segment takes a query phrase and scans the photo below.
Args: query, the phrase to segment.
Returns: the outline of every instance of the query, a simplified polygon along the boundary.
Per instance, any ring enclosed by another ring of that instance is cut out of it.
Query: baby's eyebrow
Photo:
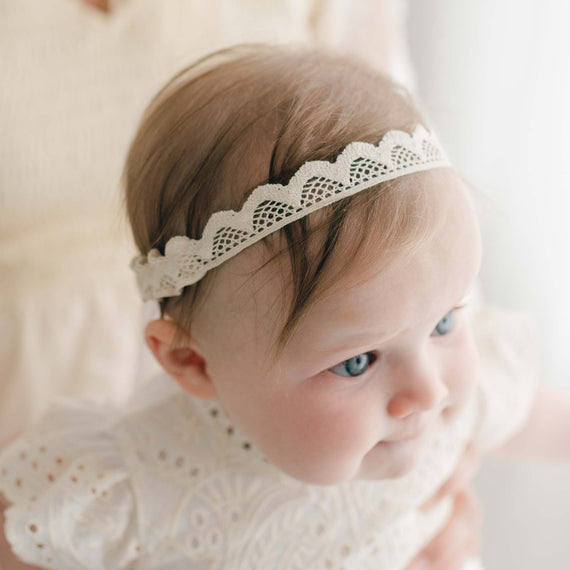
[[[349,329],[345,323],[333,323],[329,326],[334,330],[349,330],[353,334],[342,335],[342,339],[338,338],[331,341],[328,337],[319,344],[318,338],[311,350],[315,352],[324,353],[334,353],[349,352],[364,346],[368,346],[372,344],[380,344],[393,335],[388,331],[363,332],[359,329]],[[472,300],[473,292],[472,286],[456,304],[451,307],[448,312],[462,308]]]
[[[321,343],[316,342],[313,350],[317,352],[329,353],[348,352],[362,346],[366,346],[372,344],[380,344],[391,335],[385,331],[364,333],[361,331],[356,332],[350,331],[354,334],[347,334],[342,336],[342,339],[338,338],[331,341],[329,338]],[[340,324],[336,329],[343,328]]]

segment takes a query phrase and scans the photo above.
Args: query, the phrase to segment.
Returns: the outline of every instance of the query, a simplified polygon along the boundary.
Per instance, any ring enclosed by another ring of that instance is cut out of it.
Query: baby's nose
[[[448,396],[449,391],[440,374],[433,370],[425,368],[417,368],[415,369],[408,369],[405,378],[396,384],[396,388],[392,396],[387,403],[387,413],[391,416],[395,418],[401,419],[418,412],[430,410],[440,407]]]

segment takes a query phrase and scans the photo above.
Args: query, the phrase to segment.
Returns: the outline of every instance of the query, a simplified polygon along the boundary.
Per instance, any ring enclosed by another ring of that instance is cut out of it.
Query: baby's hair
[[[304,162],[316,160],[332,161],[353,140],[376,144],[388,130],[397,129],[411,133],[418,124],[425,124],[410,95],[383,74],[354,59],[303,48],[245,45],[216,52],[182,71],[166,85],[151,103],[130,149],[124,173],[127,211],[138,250],[145,255],[154,247],[163,253],[166,242],[176,234],[198,239],[212,213],[222,210],[239,210],[251,191],[262,183],[286,183]],[[289,309],[276,345],[278,353],[284,348],[305,312],[326,290],[324,277],[334,253],[339,250],[340,237],[351,231],[343,252],[343,272],[354,262],[366,263],[366,252],[405,252],[418,245],[433,229],[423,192],[408,191],[421,185],[421,178],[416,173],[377,186],[337,202],[288,225],[262,240],[275,259],[287,250],[291,269]],[[170,315],[184,332],[190,333],[194,313],[219,269],[210,270],[198,283],[185,287],[181,295],[160,300],[161,316]]]

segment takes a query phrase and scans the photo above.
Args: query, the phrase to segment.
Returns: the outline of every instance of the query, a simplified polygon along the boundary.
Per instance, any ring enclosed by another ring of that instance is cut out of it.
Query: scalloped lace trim
[[[412,173],[450,165],[444,152],[434,135],[418,124],[412,135],[397,130],[389,131],[377,145],[361,142],[353,142],[344,149],[335,162],[317,161],[305,163],[287,184],[268,184],[255,188],[239,211],[221,211],[213,214],[206,225],[201,239],[197,240],[182,236],[175,236],[167,242],[164,256],[156,249],[133,259],[131,265],[137,276],[138,285],[144,300],[180,295],[183,287],[199,281],[207,271],[217,266],[274,231],[323,207],[385,181]]]

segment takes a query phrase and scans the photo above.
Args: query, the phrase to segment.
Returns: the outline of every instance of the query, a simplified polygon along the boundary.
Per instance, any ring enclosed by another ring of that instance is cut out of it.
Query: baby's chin
[[[362,469],[358,476],[354,479],[373,481],[390,479],[394,479],[406,476],[419,466],[422,461],[410,459],[409,460],[382,466],[375,468]]]
[[[358,478],[353,469],[349,472],[334,472],[331,470],[327,470],[326,472],[305,470],[293,470],[280,468],[281,472],[298,481],[306,484],[318,486],[331,486],[341,484]]]
[[[354,465],[352,467],[346,466],[346,469],[339,469],[335,472],[331,469],[325,472],[315,471],[286,471],[282,469],[285,473],[298,481],[312,485],[323,486],[329,486],[341,484],[353,481],[375,481],[393,479],[405,476],[416,468],[422,461],[426,455],[427,451],[416,454],[411,454],[396,461],[387,461],[382,463],[367,461],[363,461],[360,466]]]
[[[432,437],[427,437],[412,441],[391,443],[387,442],[380,442],[364,457],[356,479],[365,480],[372,480],[393,479],[402,477],[407,475],[419,466],[424,460],[428,453]]]
[[[324,461],[317,464],[283,464],[283,462],[274,461],[269,460],[281,473],[299,482],[311,485],[320,486],[332,486],[363,478],[359,476],[359,465],[357,457],[352,457],[344,462],[340,461]]]

